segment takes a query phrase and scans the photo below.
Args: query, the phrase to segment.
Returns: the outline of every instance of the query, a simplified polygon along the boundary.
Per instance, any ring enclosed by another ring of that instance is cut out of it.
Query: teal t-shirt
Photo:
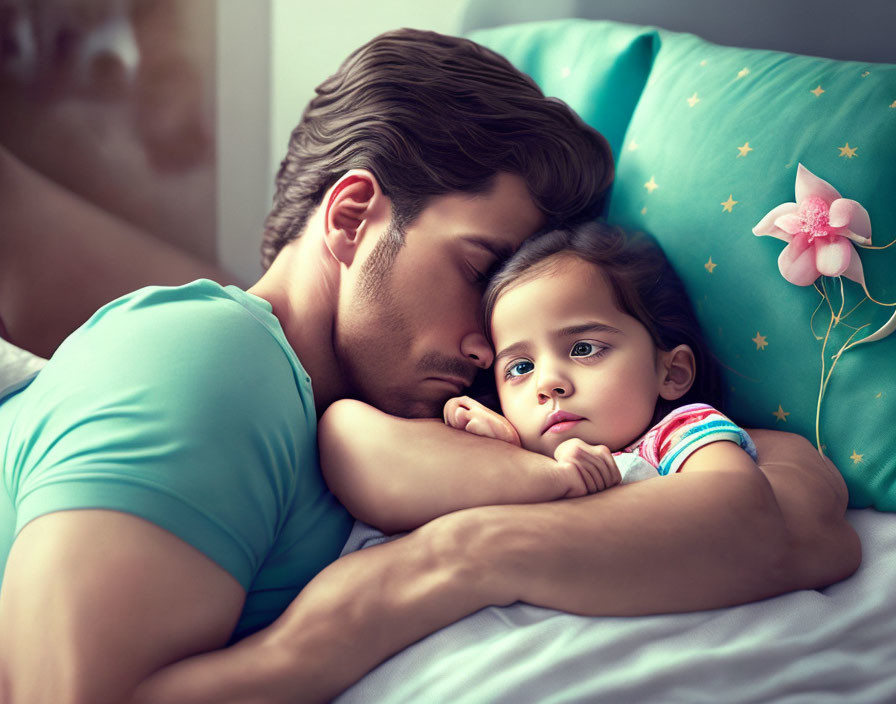
[[[4,475],[0,492],[0,575],[15,536],[31,520],[47,513],[71,509],[111,509],[139,516],[182,538],[227,570],[247,591],[246,604],[234,636],[241,637],[272,622],[315,574],[339,555],[353,520],[327,489],[320,471],[316,437],[317,423],[311,381],[287,341],[269,303],[239,289],[202,280],[180,287],[149,287],[107,304],[65,341],[31,384],[0,403],[0,456]]]

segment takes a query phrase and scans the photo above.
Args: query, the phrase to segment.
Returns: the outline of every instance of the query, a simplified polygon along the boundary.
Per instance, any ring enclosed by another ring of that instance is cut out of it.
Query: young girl
[[[683,287],[659,248],[644,236],[629,235],[604,225],[590,224],[574,230],[556,230],[528,243],[494,277],[485,295],[485,313],[495,351],[494,376],[503,417],[468,397],[453,398],[445,405],[445,422],[456,428],[521,445],[525,449],[562,459],[574,446],[581,457],[590,456],[605,485],[675,473],[687,463],[690,469],[701,464],[700,447],[725,440],[756,458],[750,437],[710,405],[722,402],[720,378]]]
[[[444,472],[444,457],[406,469],[387,468],[367,458],[387,455],[381,448],[400,446],[401,439],[376,409],[356,401],[339,401],[323,416],[319,435],[323,472],[332,491],[355,516],[387,533],[411,529],[447,512],[480,505],[539,502],[587,495],[627,481],[748,462],[754,466],[755,452],[748,436],[712,406],[721,404],[721,380],[682,284],[657,245],[644,236],[631,236],[605,225],[589,224],[570,230],[556,230],[527,242],[496,274],[484,295],[487,330],[495,350],[494,376],[503,416],[468,397],[451,398],[445,405],[444,420],[449,426],[514,446],[489,466],[465,461],[465,452],[477,449],[459,442],[452,472]]]

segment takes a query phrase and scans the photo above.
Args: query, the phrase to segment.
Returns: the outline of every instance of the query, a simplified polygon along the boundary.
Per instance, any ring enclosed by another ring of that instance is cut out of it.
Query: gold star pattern
[[[700,102],[700,97],[699,99],[698,95],[696,91],[692,96],[687,99],[687,101],[690,107],[693,108],[696,104]]]
[[[850,147],[847,141],[843,147],[837,147],[840,151],[839,157],[846,157],[850,159],[856,156],[857,147]]]
[[[790,412],[785,412],[779,403],[778,409],[772,414],[776,417],[776,422],[781,421],[787,422],[786,416],[790,415]]]
[[[654,176],[651,176],[651,179],[643,185],[651,195],[658,187],[658,185],[655,181]]]
[[[640,145],[637,143],[635,139],[631,139],[628,145],[628,150],[630,151],[634,151],[638,149]]]
[[[853,460],[854,464],[858,464],[863,461],[863,456],[865,455],[858,453],[855,449],[849,459]]]
[[[768,343],[766,337],[762,335],[757,331],[756,336],[752,340],[756,345],[756,350],[763,350],[767,347]]]
[[[745,144],[736,148],[740,151],[737,158],[743,157],[741,156],[746,156],[749,152],[755,150],[749,146],[749,142],[745,142]]]
[[[705,58],[703,61],[702,59],[699,65],[702,66],[706,66],[708,62],[707,61]]]
[[[744,77],[750,73],[750,70],[746,67],[745,67],[739,71],[737,75],[737,79],[739,79]]]
[[[720,203],[723,207],[723,212],[733,212],[733,206],[740,202],[733,199],[733,194],[731,194],[728,199],[724,202]]]
[[[895,101],[889,105],[889,108],[894,109],[896,109],[896,101]]]
[[[863,78],[868,76],[869,74],[870,76],[870,71],[864,71],[861,75]]]
[[[640,211],[642,215],[645,215],[647,212],[647,206],[643,207],[641,211]]]
[[[710,256],[708,260],[704,265],[704,266],[709,273],[712,274],[714,269],[718,266],[717,263],[713,263],[711,256]]]
[[[821,87],[819,84],[813,91],[809,91],[813,93],[818,97],[825,92]]]
[[[882,392],[878,392],[875,396],[876,399],[880,399],[882,396],[883,395]]]

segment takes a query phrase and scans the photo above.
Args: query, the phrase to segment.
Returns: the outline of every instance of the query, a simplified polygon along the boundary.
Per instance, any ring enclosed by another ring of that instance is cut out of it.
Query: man
[[[8,702],[115,702],[133,698],[157,702],[326,700],[398,648],[485,605],[525,600],[580,613],[630,613],[714,607],[835,581],[855,570],[859,547],[843,515],[846,495],[839,477],[803,444],[779,435],[758,435],[762,476],[720,471],[613,490],[598,499],[476,509],[447,515],[394,542],[350,555],[315,574],[335,558],[351,522],[321,483],[314,445],[316,418],[337,398],[358,398],[383,409],[382,423],[408,439],[395,461],[437,464],[439,444],[467,442],[471,465],[512,474],[523,451],[413,419],[433,415],[492,361],[477,315],[482,283],[496,263],[537,230],[556,222],[593,217],[612,176],[606,142],[502,60],[467,41],[404,30],[378,38],[351,56],[305,111],[279,174],[275,206],[265,225],[265,276],[247,293],[206,283],[138,292],[104,309],[64,344],[34,383],[0,405],[4,476],[14,507],[15,541],[9,551],[0,599],[0,692]],[[352,422],[349,412],[325,422]]]

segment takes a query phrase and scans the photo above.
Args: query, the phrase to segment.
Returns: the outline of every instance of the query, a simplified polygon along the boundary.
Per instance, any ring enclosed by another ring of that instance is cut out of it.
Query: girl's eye
[[[504,378],[516,378],[529,373],[534,369],[534,364],[528,360],[523,360],[514,363],[508,368]]]
[[[577,341],[572,347],[570,354],[571,357],[585,357],[600,356],[606,348],[599,347],[593,343],[585,341]]]

